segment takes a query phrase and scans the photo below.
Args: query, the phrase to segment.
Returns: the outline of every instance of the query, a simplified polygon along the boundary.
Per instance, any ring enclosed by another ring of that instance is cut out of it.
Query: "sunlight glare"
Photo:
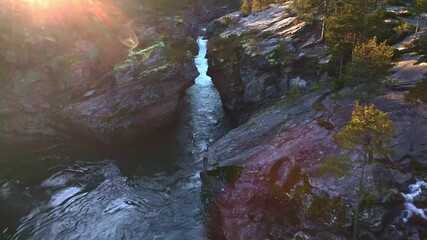
[[[62,0],[21,0],[23,1],[31,4],[35,4],[38,5],[43,8],[49,8],[55,5],[66,3],[68,1]]]

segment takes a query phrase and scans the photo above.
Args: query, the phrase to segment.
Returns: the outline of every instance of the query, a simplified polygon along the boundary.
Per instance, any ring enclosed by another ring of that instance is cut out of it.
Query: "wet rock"
[[[33,200],[30,195],[20,188],[18,181],[9,181],[0,185],[0,212],[3,218],[5,215],[11,221],[6,224],[8,225],[18,220],[30,211],[32,204]]]
[[[22,219],[13,238],[22,239],[68,238],[72,239],[83,238],[87,239],[104,238],[118,239],[124,236],[128,239],[134,239],[137,232],[144,232],[147,226],[143,224],[131,225],[134,221],[143,222],[145,217],[152,214],[149,209],[143,208],[144,215],[137,208],[141,206],[142,200],[128,187],[119,170],[111,161],[104,161],[84,166],[76,165],[59,172],[43,181],[37,194],[37,201],[35,207],[26,215]],[[115,224],[115,228],[111,228],[111,224]]]

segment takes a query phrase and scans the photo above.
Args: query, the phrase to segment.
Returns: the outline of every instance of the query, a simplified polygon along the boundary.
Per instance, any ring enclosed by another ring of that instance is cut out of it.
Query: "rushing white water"
[[[427,191],[427,183],[423,181],[417,179],[416,183],[412,184],[408,186],[409,190],[409,193],[402,193],[402,195],[405,199],[406,201],[404,204],[405,210],[402,211],[401,216],[401,217],[404,222],[408,222],[409,220],[414,214],[419,216],[426,220],[427,220],[427,216],[424,210],[419,208],[415,206],[414,202],[414,198],[415,198],[421,194],[423,189]]]
[[[197,68],[200,75],[196,78],[196,84],[199,84],[203,86],[213,86],[211,79],[207,74],[208,68],[208,61],[206,57],[207,51],[207,40],[202,37],[198,37],[197,41],[199,48],[199,52],[195,59],[195,63]]]

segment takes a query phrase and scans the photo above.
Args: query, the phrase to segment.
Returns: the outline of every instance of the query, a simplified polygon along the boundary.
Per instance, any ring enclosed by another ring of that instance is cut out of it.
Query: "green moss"
[[[157,43],[143,49],[139,50],[131,49],[128,54],[128,58],[133,58],[144,59],[148,57],[155,48],[165,48],[165,43],[162,41],[157,42]]]
[[[128,70],[128,69],[136,67],[139,64],[136,58],[131,58],[129,59],[128,59],[123,62],[119,63],[114,66],[113,73],[116,74],[120,72]]]
[[[162,71],[167,70],[169,68],[171,68],[175,66],[176,65],[169,63],[167,63],[163,65],[156,68],[141,72],[139,76],[139,77],[143,78],[152,74]]]

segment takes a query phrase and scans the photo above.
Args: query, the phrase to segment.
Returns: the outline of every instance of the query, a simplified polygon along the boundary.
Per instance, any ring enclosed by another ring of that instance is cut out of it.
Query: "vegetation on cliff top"
[[[354,214],[353,233],[353,239],[359,239],[358,232],[359,213],[362,201],[369,193],[365,191],[365,174],[366,165],[372,163],[375,157],[388,158],[393,151],[391,147],[391,141],[395,131],[392,121],[387,113],[377,110],[374,105],[366,106],[360,106],[356,101],[350,122],[335,135],[335,141],[339,147],[345,151],[356,154],[356,158],[355,162],[351,157],[330,158],[324,162],[321,168],[322,172],[328,172],[348,174],[353,167],[352,164],[360,163],[361,167],[360,174],[356,175],[358,180],[357,201]]]
[[[276,3],[286,2],[286,0],[242,0],[241,7],[241,11],[242,13],[247,15],[251,13],[252,11],[263,10],[267,8],[269,4]]]

